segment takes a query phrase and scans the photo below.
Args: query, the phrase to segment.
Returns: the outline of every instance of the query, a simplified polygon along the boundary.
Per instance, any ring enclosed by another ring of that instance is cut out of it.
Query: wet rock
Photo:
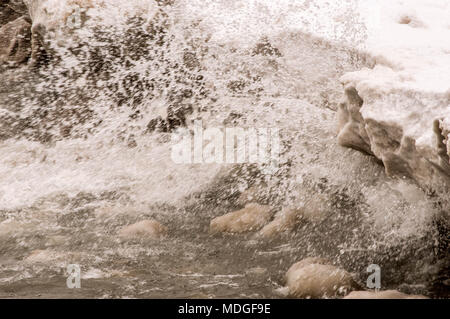
[[[0,4],[0,27],[10,22],[15,20],[24,15],[27,13],[27,9],[23,1],[19,0],[3,0]]]
[[[168,230],[165,226],[158,222],[154,220],[144,220],[125,227],[120,230],[118,234],[123,239],[146,238],[155,239],[159,239],[165,236]]]
[[[27,61],[31,53],[31,24],[23,17],[21,17],[4,25],[0,29],[0,64],[4,63],[19,64]]]
[[[213,233],[223,232],[236,233],[240,233],[253,231],[257,231],[269,221],[272,215],[271,211],[271,207],[253,203],[247,205],[242,209],[213,219],[210,224],[210,231]]]
[[[345,89],[346,101],[339,104],[338,119],[339,130],[338,141],[340,145],[358,150],[373,155],[372,151],[371,151],[369,138],[364,127],[364,121],[359,111],[363,104],[363,101],[353,86]]]
[[[260,236],[268,238],[268,237],[272,237],[281,232],[291,231],[295,226],[295,225],[299,223],[301,219],[302,211],[301,209],[291,208],[286,208],[281,211],[277,213],[273,221],[272,221],[261,229],[259,233]]]
[[[439,164],[446,172],[450,172],[450,116],[448,119],[436,120],[434,123],[434,133],[436,137],[436,144],[438,152],[439,160]]]
[[[351,275],[346,271],[331,265],[324,259],[320,258],[307,258],[291,266],[286,275],[286,282],[289,296],[297,298],[314,298],[333,297],[339,295],[344,295],[349,291],[356,286]]]
[[[276,214],[274,220],[265,226],[261,230],[259,233],[262,237],[272,237],[281,232],[290,231],[294,229],[300,222],[304,221],[314,223],[319,223],[325,220],[329,213],[329,208],[326,200],[323,196],[317,195],[311,198],[305,205],[296,207],[286,207]]]
[[[343,299],[429,299],[428,297],[421,295],[411,295],[405,294],[395,290],[388,290],[386,291],[381,291],[377,292],[371,291],[353,291]]]

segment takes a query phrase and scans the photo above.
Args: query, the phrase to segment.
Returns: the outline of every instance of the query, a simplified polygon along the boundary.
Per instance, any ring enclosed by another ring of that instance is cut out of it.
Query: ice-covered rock
[[[395,290],[388,290],[386,291],[380,291],[376,292],[372,291],[353,291],[343,299],[429,299],[425,296],[421,295],[411,295],[405,294]]]
[[[269,221],[272,215],[271,212],[272,211],[271,207],[252,203],[242,209],[213,219],[210,224],[210,231],[213,233],[223,232],[236,233],[240,233],[259,230]]]
[[[270,223],[266,225],[259,231],[259,235],[266,238],[269,238],[283,232],[289,231],[295,227],[302,218],[301,217],[303,212],[302,209],[290,208],[285,208],[277,213],[274,219]]]
[[[276,214],[274,219],[262,229],[260,230],[259,234],[264,237],[271,237],[281,232],[291,230],[302,221],[305,221],[313,223],[319,223],[325,219],[328,215],[329,209],[326,198],[318,193],[317,195],[313,196],[307,201],[305,205],[286,207]]]
[[[154,239],[159,239],[167,234],[167,227],[158,222],[154,220],[144,220],[125,227],[120,230],[118,234],[123,239],[147,238]]]
[[[351,275],[346,271],[332,265],[325,259],[313,257],[314,258],[307,258],[291,266],[286,275],[286,285],[288,289],[288,293],[291,297],[300,298],[312,298],[333,297],[341,294],[345,294],[356,286]]]
[[[448,134],[450,110],[450,29],[447,24],[450,8],[449,2],[437,0],[432,5],[418,1],[411,1],[406,5],[400,7],[400,2],[386,1],[378,2],[379,22],[367,43],[367,52],[372,58],[372,68],[365,68],[359,71],[346,74],[340,79],[345,88],[345,101],[339,106],[339,133],[338,140],[341,145],[357,149],[373,155],[382,161],[388,175],[412,178],[423,187],[447,192],[450,186],[450,170]]]

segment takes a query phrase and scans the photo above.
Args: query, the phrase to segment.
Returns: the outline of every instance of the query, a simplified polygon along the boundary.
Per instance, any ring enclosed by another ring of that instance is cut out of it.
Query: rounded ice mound
[[[159,239],[163,237],[167,234],[167,227],[158,222],[154,220],[144,220],[125,227],[120,230],[118,234],[123,239],[147,238],[154,239]]]
[[[329,206],[326,197],[319,195],[313,197],[304,205],[286,207],[276,214],[275,218],[260,231],[259,235],[266,238],[272,237],[281,232],[290,231],[294,229],[302,220],[311,223],[319,223],[325,220],[329,213]]]
[[[273,221],[272,221],[266,225],[260,230],[258,234],[262,237],[267,238],[273,237],[281,232],[291,231],[299,222],[301,220],[302,212],[301,208],[288,208],[284,208],[284,209],[277,213]]]
[[[346,271],[334,266],[330,265],[326,259],[313,257],[315,258],[307,258],[291,266],[286,275],[286,284],[289,296],[296,298],[320,298],[333,297],[339,295],[344,295],[349,291],[356,286],[351,275]]]
[[[428,299],[428,297],[421,295],[411,295],[405,294],[395,290],[388,290],[384,291],[375,292],[369,291],[353,291],[343,299]]]
[[[210,224],[210,229],[211,233],[225,232],[234,233],[240,233],[259,230],[261,228],[269,221],[272,215],[271,212],[271,207],[252,203],[247,205],[242,209],[213,219]]]

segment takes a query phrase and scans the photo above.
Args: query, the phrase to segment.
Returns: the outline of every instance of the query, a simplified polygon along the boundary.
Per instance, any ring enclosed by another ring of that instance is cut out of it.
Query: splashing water
[[[385,287],[437,296],[446,295],[432,283],[442,281],[442,248],[436,226],[444,209],[438,200],[406,180],[390,180],[374,158],[338,146],[335,138],[336,106],[341,95],[339,76],[367,65],[364,54],[350,48],[350,44],[365,43],[364,24],[351,0],[344,5],[319,7],[310,1],[163,1],[114,1],[88,9],[85,24],[57,41],[48,39],[48,57],[38,69],[2,70],[6,79],[0,97],[0,252],[0,296],[27,296],[130,297],[277,297],[276,290],[283,282],[282,276],[293,262],[310,255],[327,257],[356,274],[362,284],[367,266],[375,262],[383,266]],[[259,164],[175,164],[171,159],[171,134],[181,127],[190,127],[195,119],[201,119],[206,127],[275,127],[281,130],[282,156],[278,169],[272,171]],[[260,194],[259,201],[276,209],[309,202],[313,197],[321,198],[326,205],[326,217],[318,222],[303,221],[292,233],[281,233],[271,241],[256,239],[253,235],[213,236],[207,232],[212,218],[243,207],[238,197],[253,186]],[[124,242],[116,237],[122,227],[147,218],[155,218],[170,228],[168,238],[160,241],[139,240]],[[83,293],[65,290],[64,268],[69,263],[80,264],[83,270]],[[330,21],[345,22],[331,29]]]

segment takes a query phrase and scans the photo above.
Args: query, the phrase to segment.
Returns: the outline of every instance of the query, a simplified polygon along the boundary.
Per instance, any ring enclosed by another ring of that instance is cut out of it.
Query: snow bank
[[[346,74],[340,79],[345,88],[345,100],[339,107],[339,141],[341,145],[361,150],[374,155],[384,163],[387,174],[412,178],[424,187],[446,192],[450,185],[449,139],[450,103],[450,3],[444,0],[412,1],[402,1],[379,1],[377,9],[379,13],[379,25],[370,30],[366,50],[372,58],[373,67]]]

